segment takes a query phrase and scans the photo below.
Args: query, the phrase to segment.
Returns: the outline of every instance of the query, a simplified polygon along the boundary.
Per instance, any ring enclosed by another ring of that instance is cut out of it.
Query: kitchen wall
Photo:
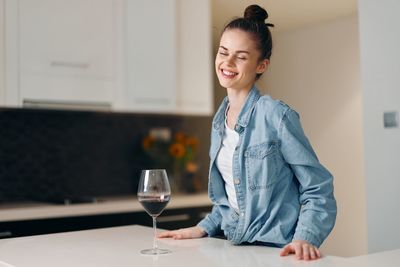
[[[398,14],[400,7],[400,2],[395,0],[376,1],[372,0],[359,0],[359,11],[361,58],[361,72],[363,92],[364,113],[363,120],[365,155],[365,163],[368,230],[368,252],[374,252],[392,249],[400,248],[400,233],[398,229],[400,224],[400,196],[399,192],[400,184],[400,128],[383,128],[383,112],[388,111],[400,111],[400,54],[399,50],[400,44],[400,33],[399,29],[400,21]]]
[[[352,256],[366,253],[366,231],[365,188],[363,164],[362,101],[360,77],[359,49],[357,16],[353,15],[322,24],[274,35],[274,46],[270,69],[259,83],[259,87],[264,89],[274,97],[283,100],[299,112],[304,129],[315,149],[320,160],[334,175],[335,195],[337,199],[338,209],[337,223],[332,233],[326,241],[322,248],[326,254],[345,256]]]
[[[197,178],[200,183],[200,190],[206,191],[207,185],[209,135],[211,122],[211,118],[207,116],[187,116],[153,115],[125,113],[27,109],[0,108],[0,202],[18,201],[27,200],[61,202],[64,198],[75,199],[108,196],[129,195],[136,194],[138,180],[141,169],[154,167],[163,168],[167,166],[154,166],[148,157],[142,151],[142,139],[153,128],[162,127],[171,129],[172,134],[180,131],[198,138],[199,142],[196,160],[200,168]]]

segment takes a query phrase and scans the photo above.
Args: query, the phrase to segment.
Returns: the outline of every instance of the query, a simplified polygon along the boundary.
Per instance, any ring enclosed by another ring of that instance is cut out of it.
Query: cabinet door
[[[178,60],[178,86],[177,109],[182,113],[209,115],[213,112],[213,74],[214,67],[212,54],[211,9],[209,0],[178,0],[178,21],[177,25],[179,34],[178,37],[178,49],[179,53]]]
[[[19,0],[19,37],[20,95],[23,101],[32,100],[52,100],[64,102],[111,103],[113,98],[112,90],[115,83],[116,47],[116,29],[115,16],[117,1],[109,0]]]
[[[176,9],[175,0],[126,0],[125,26],[126,45],[125,49],[126,53],[127,82],[126,87],[126,106],[129,110],[144,112],[173,112],[176,108],[176,29],[175,25]]]

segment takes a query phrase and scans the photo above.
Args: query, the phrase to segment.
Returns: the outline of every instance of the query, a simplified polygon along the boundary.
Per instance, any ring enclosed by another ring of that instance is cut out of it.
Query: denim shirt
[[[301,127],[299,115],[287,105],[268,96],[261,96],[257,88],[253,87],[250,91],[239,115],[234,130],[239,133],[239,141],[233,156],[233,175],[239,210],[239,214],[230,206],[226,194],[222,177],[216,165],[216,157],[221,146],[224,132],[225,111],[228,104],[227,96],[223,101],[213,119],[211,134],[209,181],[208,193],[213,205],[213,209],[198,225],[206,231],[209,236],[214,236],[223,233],[233,244],[250,243],[266,243],[282,246],[294,240],[306,240],[318,248],[333,228],[336,217],[336,203],[333,193],[333,177],[320,163]]]

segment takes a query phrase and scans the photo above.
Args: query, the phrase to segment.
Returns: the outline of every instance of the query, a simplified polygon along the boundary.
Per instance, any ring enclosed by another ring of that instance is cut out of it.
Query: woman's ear
[[[264,59],[260,61],[257,67],[257,71],[256,69],[257,74],[261,74],[265,72],[267,69],[270,63],[271,62],[267,59]]]

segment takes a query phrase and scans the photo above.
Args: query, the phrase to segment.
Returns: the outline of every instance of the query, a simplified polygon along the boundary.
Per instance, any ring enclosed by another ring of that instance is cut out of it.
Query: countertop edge
[[[131,197],[124,197],[105,199],[96,203],[90,203],[66,205],[48,204],[44,204],[32,205],[25,207],[21,204],[20,206],[12,208],[0,208],[0,222],[19,221],[23,220],[46,219],[62,217],[84,216],[93,215],[100,215],[118,213],[138,212],[145,211],[135,196]],[[203,194],[181,195],[173,196],[166,209],[186,208],[199,207],[211,205],[211,202],[206,193],[201,193]]]

